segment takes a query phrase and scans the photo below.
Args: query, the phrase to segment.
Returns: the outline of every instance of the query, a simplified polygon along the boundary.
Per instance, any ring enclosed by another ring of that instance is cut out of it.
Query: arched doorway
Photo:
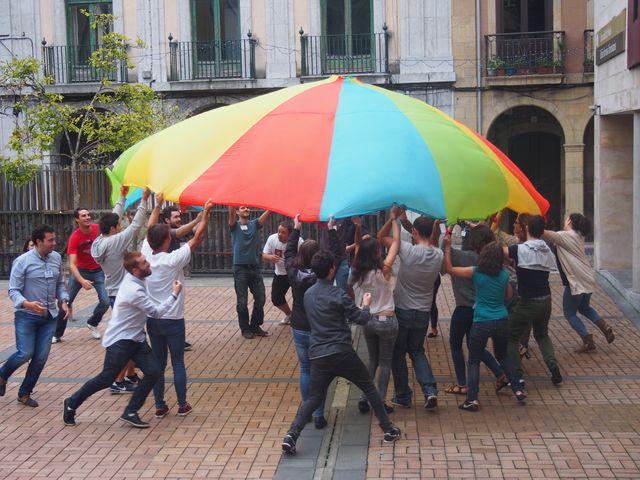
[[[595,229],[594,216],[594,120],[592,116],[584,131],[583,142],[584,146],[583,167],[583,189],[584,215],[591,219]],[[593,231],[587,238],[586,241],[593,241]]]
[[[488,133],[488,139],[504,152],[523,172],[531,181],[535,187],[551,204],[547,217],[549,228],[556,229],[562,228],[561,214],[564,201],[563,154],[564,134],[561,126],[554,116],[544,109],[533,106],[518,106],[504,112],[493,121]],[[511,214],[509,220],[509,227],[513,222],[516,214]]]

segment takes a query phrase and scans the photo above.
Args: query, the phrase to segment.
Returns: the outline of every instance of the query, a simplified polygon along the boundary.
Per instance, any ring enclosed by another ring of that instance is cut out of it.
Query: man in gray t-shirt
[[[392,364],[395,392],[392,403],[404,407],[410,407],[413,392],[409,386],[406,353],[410,356],[416,376],[425,396],[425,409],[434,409],[437,405],[437,384],[424,350],[424,342],[426,337],[433,297],[434,284],[439,275],[443,259],[443,252],[437,246],[437,236],[434,240],[434,220],[423,216],[417,218],[412,225],[412,235],[415,245],[408,242],[401,242],[399,256],[401,262],[394,294],[395,310],[399,328],[394,349]],[[389,247],[392,239],[388,236],[391,226],[391,219],[378,232],[378,239],[385,247]]]

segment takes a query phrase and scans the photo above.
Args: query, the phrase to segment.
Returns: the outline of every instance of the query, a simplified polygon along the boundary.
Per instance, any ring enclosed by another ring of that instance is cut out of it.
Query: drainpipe
[[[482,117],[483,113],[482,106],[482,92],[481,87],[482,75],[481,52],[481,0],[476,0],[476,5],[475,9],[476,15],[476,80],[477,84],[476,97],[477,107],[476,105],[477,115],[476,129],[479,134],[483,134],[483,129]]]

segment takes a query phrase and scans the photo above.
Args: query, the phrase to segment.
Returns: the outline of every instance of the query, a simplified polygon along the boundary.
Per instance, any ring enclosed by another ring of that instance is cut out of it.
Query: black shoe
[[[75,419],[75,409],[69,408],[69,398],[63,399],[63,421],[65,425],[70,426],[76,426]]]
[[[398,406],[404,408],[411,408],[411,400],[405,401],[398,400],[395,396],[391,399],[391,403],[396,406]]]
[[[115,382],[115,380],[109,388],[109,391],[113,394],[122,394],[133,393],[134,389],[135,389],[134,385],[130,382],[122,381],[124,382]]]
[[[124,382],[127,383],[137,386],[137,385],[140,381],[140,379],[137,374],[134,373],[132,376],[125,376],[124,378]]]
[[[137,428],[148,428],[150,423],[142,421],[137,413],[125,413],[119,418],[123,421]]]
[[[192,344],[187,342],[185,342],[184,351],[191,351],[192,349]]]
[[[247,331],[242,331],[241,335],[246,339],[252,339],[254,338],[254,334],[250,331],[246,330]]]
[[[358,401],[358,408],[359,412],[364,414],[369,412],[370,411],[370,407],[368,401],[363,399]]]
[[[18,403],[20,403],[26,406],[30,407],[35,408],[39,406],[38,402],[33,399],[29,394],[23,396],[19,396],[17,399]]]
[[[460,404],[458,408],[465,411],[476,412],[480,411],[479,410],[479,404],[475,402],[470,402],[466,400],[461,404]]]
[[[525,393],[522,391],[517,391],[516,393],[515,391],[515,395],[518,401],[518,402],[523,403],[527,397]]]
[[[6,389],[7,381],[1,377],[0,378],[0,397],[5,395],[6,391]]]
[[[258,327],[253,328],[251,331],[252,332],[254,336],[266,337],[269,336],[269,333],[258,326]]]
[[[429,395],[426,400],[424,407],[425,409],[430,410],[435,409],[437,406],[437,396],[435,395]]]
[[[327,426],[327,422],[324,416],[321,416],[317,417],[313,417],[315,429],[322,429],[326,427]]]
[[[392,443],[399,439],[401,436],[401,431],[398,427],[392,426],[389,430],[384,433],[384,443]]]
[[[563,379],[559,369],[560,368],[556,366],[550,369],[551,375],[551,380],[554,385],[560,385],[563,381]]]
[[[295,454],[296,452],[296,440],[292,434],[288,433],[284,438],[282,444],[282,451],[288,454]]]
[[[519,379],[518,383],[519,387],[518,389],[522,391],[524,391],[525,387],[525,380],[523,379]]]
[[[389,414],[394,412],[394,408],[392,406],[388,405],[385,402],[384,406],[386,413]]]

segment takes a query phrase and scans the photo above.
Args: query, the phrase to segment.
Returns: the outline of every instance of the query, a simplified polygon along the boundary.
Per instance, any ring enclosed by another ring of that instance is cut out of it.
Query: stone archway
[[[198,107],[194,109],[188,113],[186,118],[189,118],[199,114],[204,113],[208,111],[222,107],[227,105],[228,104],[223,104],[217,103],[215,104],[209,104],[202,106]]]
[[[551,204],[547,217],[550,228],[558,229],[562,227],[561,217],[563,213],[564,197],[564,134],[562,126],[553,115],[543,108],[528,105],[510,108],[496,117],[488,131],[488,139],[504,152],[523,172],[531,181],[536,188]],[[509,219],[509,225],[513,224],[514,214]]]

